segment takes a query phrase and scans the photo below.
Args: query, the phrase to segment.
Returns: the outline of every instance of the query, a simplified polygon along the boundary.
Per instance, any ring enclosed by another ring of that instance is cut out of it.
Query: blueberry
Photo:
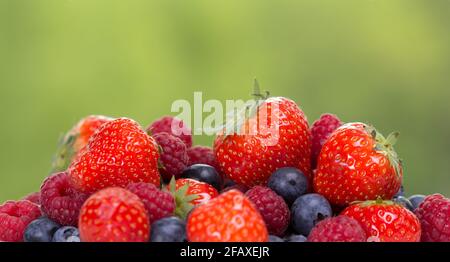
[[[412,205],[413,209],[414,210],[419,207],[419,205],[423,202],[425,197],[426,197],[425,195],[415,194],[417,195],[413,195],[408,198]]]
[[[155,222],[151,225],[150,242],[187,242],[186,231],[186,223],[182,220],[176,217],[166,217]]]
[[[304,236],[302,235],[298,235],[292,234],[294,235],[291,235],[285,238],[286,242],[306,242],[307,240],[308,239]]]
[[[51,242],[54,234],[61,226],[55,222],[45,217],[41,217],[31,222],[27,227],[24,234],[24,241],[27,242]]]
[[[279,195],[284,198],[286,202],[290,205],[300,196],[305,194],[308,189],[308,179],[299,169],[287,167],[276,170],[269,179],[268,183],[268,187],[275,191]]]
[[[223,184],[223,188],[225,188],[237,185],[236,182],[232,181],[234,180],[228,179],[226,178]]]
[[[80,238],[78,229],[74,227],[70,226],[64,226],[56,231],[53,237],[52,241],[55,242],[80,242]]]
[[[324,197],[316,193],[312,193],[301,196],[295,200],[291,208],[292,227],[296,232],[305,236],[309,235],[310,231],[315,225],[317,223],[327,217],[331,217],[333,213],[331,207],[329,203]]]
[[[405,196],[404,191],[404,187],[402,184],[399,190],[394,196],[393,198],[397,198],[399,196],[403,196],[403,197]]]
[[[273,235],[269,235],[269,242],[283,242],[285,241],[281,238],[277,236]]]
[[[411,211],[414,211],[413,205],[412,204],[408,199],[403,196],[398,196],[392,200],[394,201],[394,202],[402,205],[406,208]]]
[[[211,185],[217,189],[219,191],[220,191],[222,182],[221,178],[219,174],[214,167],[204,164],[195,164],[187,168],[182,172],[181,177],[186,178],[190,178],[198,181],[207,183]]]

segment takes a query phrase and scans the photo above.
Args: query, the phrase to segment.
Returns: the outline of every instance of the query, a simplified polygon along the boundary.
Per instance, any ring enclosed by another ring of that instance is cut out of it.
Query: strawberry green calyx
[[[250,100],[240,109],[234,109],[227,113],[227,120],[222,126],[218,128],[217,132],[223,132],[223,138],[229,135],[239,134],[244,126],[245,122],[249,119],[253,117],[257,114],[260,107],[270,96],[270,92],[266,91],[262,93],[257,79],[254,79],[253,90],[251,96],[254,98]]]
[[[357,201],[352,202],[351,205],[359,205],[364,207],[374,205],[397,205],[396,203],[390,200],[384,200],[380,197],[376,197],[378,198],[375,200]]]
[[[58,147],[56,153],[53,158],[51,172],[51,174],[64,171],[67,169],[76,153],[75,147],[75,142],[79,135],[70,132],[63,136],[59,139]]]
[[[184,185],[178,189],[176,189],[176,181],[174,177],[171,178],[169,185],[169,190],[171,194],[172,194],[175,200],[175,204],[176,206],[175,211],[175,215],[180,218],[184,220],[188,217],[187,216],[194,206],[191,202],[199,197],[197,194],[187,194],[188,188],[189,188],[189,184]]]
[[[399,157],[394,148],[400,134],[399,132],[393,132],[386,138],[372,126],[366,126],[366,131],[370,134],[376,142],[374,148],[376,151],[380,152],[385,155],[388,159],[391,165],[394,169],[397,176],[400,177],[401,175],[402,163]]]

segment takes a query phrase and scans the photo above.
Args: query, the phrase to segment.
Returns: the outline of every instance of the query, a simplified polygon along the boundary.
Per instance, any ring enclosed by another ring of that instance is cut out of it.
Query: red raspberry
[[[24,197],[23,196],[23,200],[27,200],[34,203],[38,205],[40,205],[40,194],[41,196],[40,192],[33,192],[35,193],[30,193],[30,194]]]
[[[41,199],[40,199],[42,211],[52,220],[62,225],[76,226],[78,220],[79,212],[88,195],[75,190],[69,183],[69,178],[66,172],[61,172],[48,177],[43,183],[41,187]]]
[[[188,149],[187,154],[188,152],[189,162],[188,166],[191,166],[195,164],[205,164],[209,165],[213,167],[218,171],[219,171],[219,167],[213,151],[212,148],[204,146],[196,146]]]
[[[246,186],[241,184],[235,184],[230,186],[223,188],[225,189],[222,189],[221,193],[222,193],[232,190],[237,190],[243,193],[245,193],[250,189]]]
[[[158,133],[153,136],[162,150],[160,157],[160,163],[163,166],[160,168],[160,172],[164,180],[169,181],[172,176],[178,178],[181,173],[187,166],[189,159],[187,153],[186,145],[178,138],[164,132]]]
[[[173,215],[175,210],[175,200],[172,195],[168,192],[158,189],[155,185],[147,183],[139,182],[141,183],[133,183],[128,185],[127,188],[128,190],[138,196],[144,204],[149,216],[150,224],[160,219]]]
[[[314,170],[317,165],[317,160],[323,145],[328,138],[330,134],[340,126],[343,125],[339,118],[335,115],[331,114],[323,114],[320,118],[314,122],[311,128],[312,144],[312,166]]]
[[[439,194],[432,194],[434,195],[427,196],[424,200],[415,211],[416,216],[419,218],[421,225],[422,230],[421,241],[424,242],[450,242],[450,199],[446,198]]]
[[[283,198],[278,195],[273,191],[266,187],[259,186],[255,186],[246,192],[245,195],[253,202],[265,221],[269,233],[274,235],[281,236],[286,230],[289,224],[290,220],[290,211],[288,207]]]
[[[364,230],[358,222],[354,219],[343,215],[339,216],[325,219],[319,222],[311,231],[308,237],[308,242],[366,242],[366,235]]]
[[[0,241],[15,242],[22,242],[24,232],[29,223],[41,216],[41,211],[37,205],[27,200],[21,200],[19,201],[8,201],[1,205],[0,206]]]
[[[149,126],[145,129],[151,134],[149,135],[154,135],[163,132],[171,134],[176,137],[180,138],[185,144],[187,148],[192,147],[192,131],[182,120],[175,117],[169,116],[165,116],[155,121]]]

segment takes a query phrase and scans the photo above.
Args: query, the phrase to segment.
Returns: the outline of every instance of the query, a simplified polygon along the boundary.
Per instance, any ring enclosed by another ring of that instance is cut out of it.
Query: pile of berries
[[[217,134],[213,147],[193,146],[191,130],[179,119],[167,116],[155,121],[145,129],[132,119],[89,116],[73,127],[61,141],[53,163],[53,172],[42,184],[39,192],[31,194],[18,201],[8,201],[0,205],[0,241],[53,242],[313,242],[419,242],[450,241],[450,200],[439,194],[404,197],[402,184],[403,174],[402,164],[394,148],[398,132],[385,137],[372,126],[362,123],[342,123],[335,115],[325,114],[310,127],[303,112],[294,101],[281,97],[261,100],[254,115],[248,116],[239,132]],[[251,135],[239,133],[257,128],[257,121],[249,121],[276,106],[277,110],[269,119],[277,125],[277,133],[257,132]]]

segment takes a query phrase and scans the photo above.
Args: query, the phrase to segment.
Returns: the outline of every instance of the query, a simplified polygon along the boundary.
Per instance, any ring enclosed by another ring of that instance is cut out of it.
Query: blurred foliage
[[[0,0],[0,112],[1,116],[0,145],[0,201],[18,198],[29,192],[38,190],[41,182],[48,173],[52,156],[59,136],[85,115],[96,114],[131,117],[145,125],[162,115],[169,114],[172,102],[177,99],[193,100],[193,91],[203,91],[204,99],[225,99],[248,98],[253,77],[257,76],[263,89],[269,89],[275,95],[287,96],[297,101],[311,122],[325,112],[337,113],[343,120],[370,122],[386,134],[393,130],[402,132],[397,149],[405,164],[405,183],[407,194],[440,192],[450,195],[450,87],[450,0],[296,0],[202,0],[147,0]],[[210,144],[213,137],[194,137],[198,144]]]

